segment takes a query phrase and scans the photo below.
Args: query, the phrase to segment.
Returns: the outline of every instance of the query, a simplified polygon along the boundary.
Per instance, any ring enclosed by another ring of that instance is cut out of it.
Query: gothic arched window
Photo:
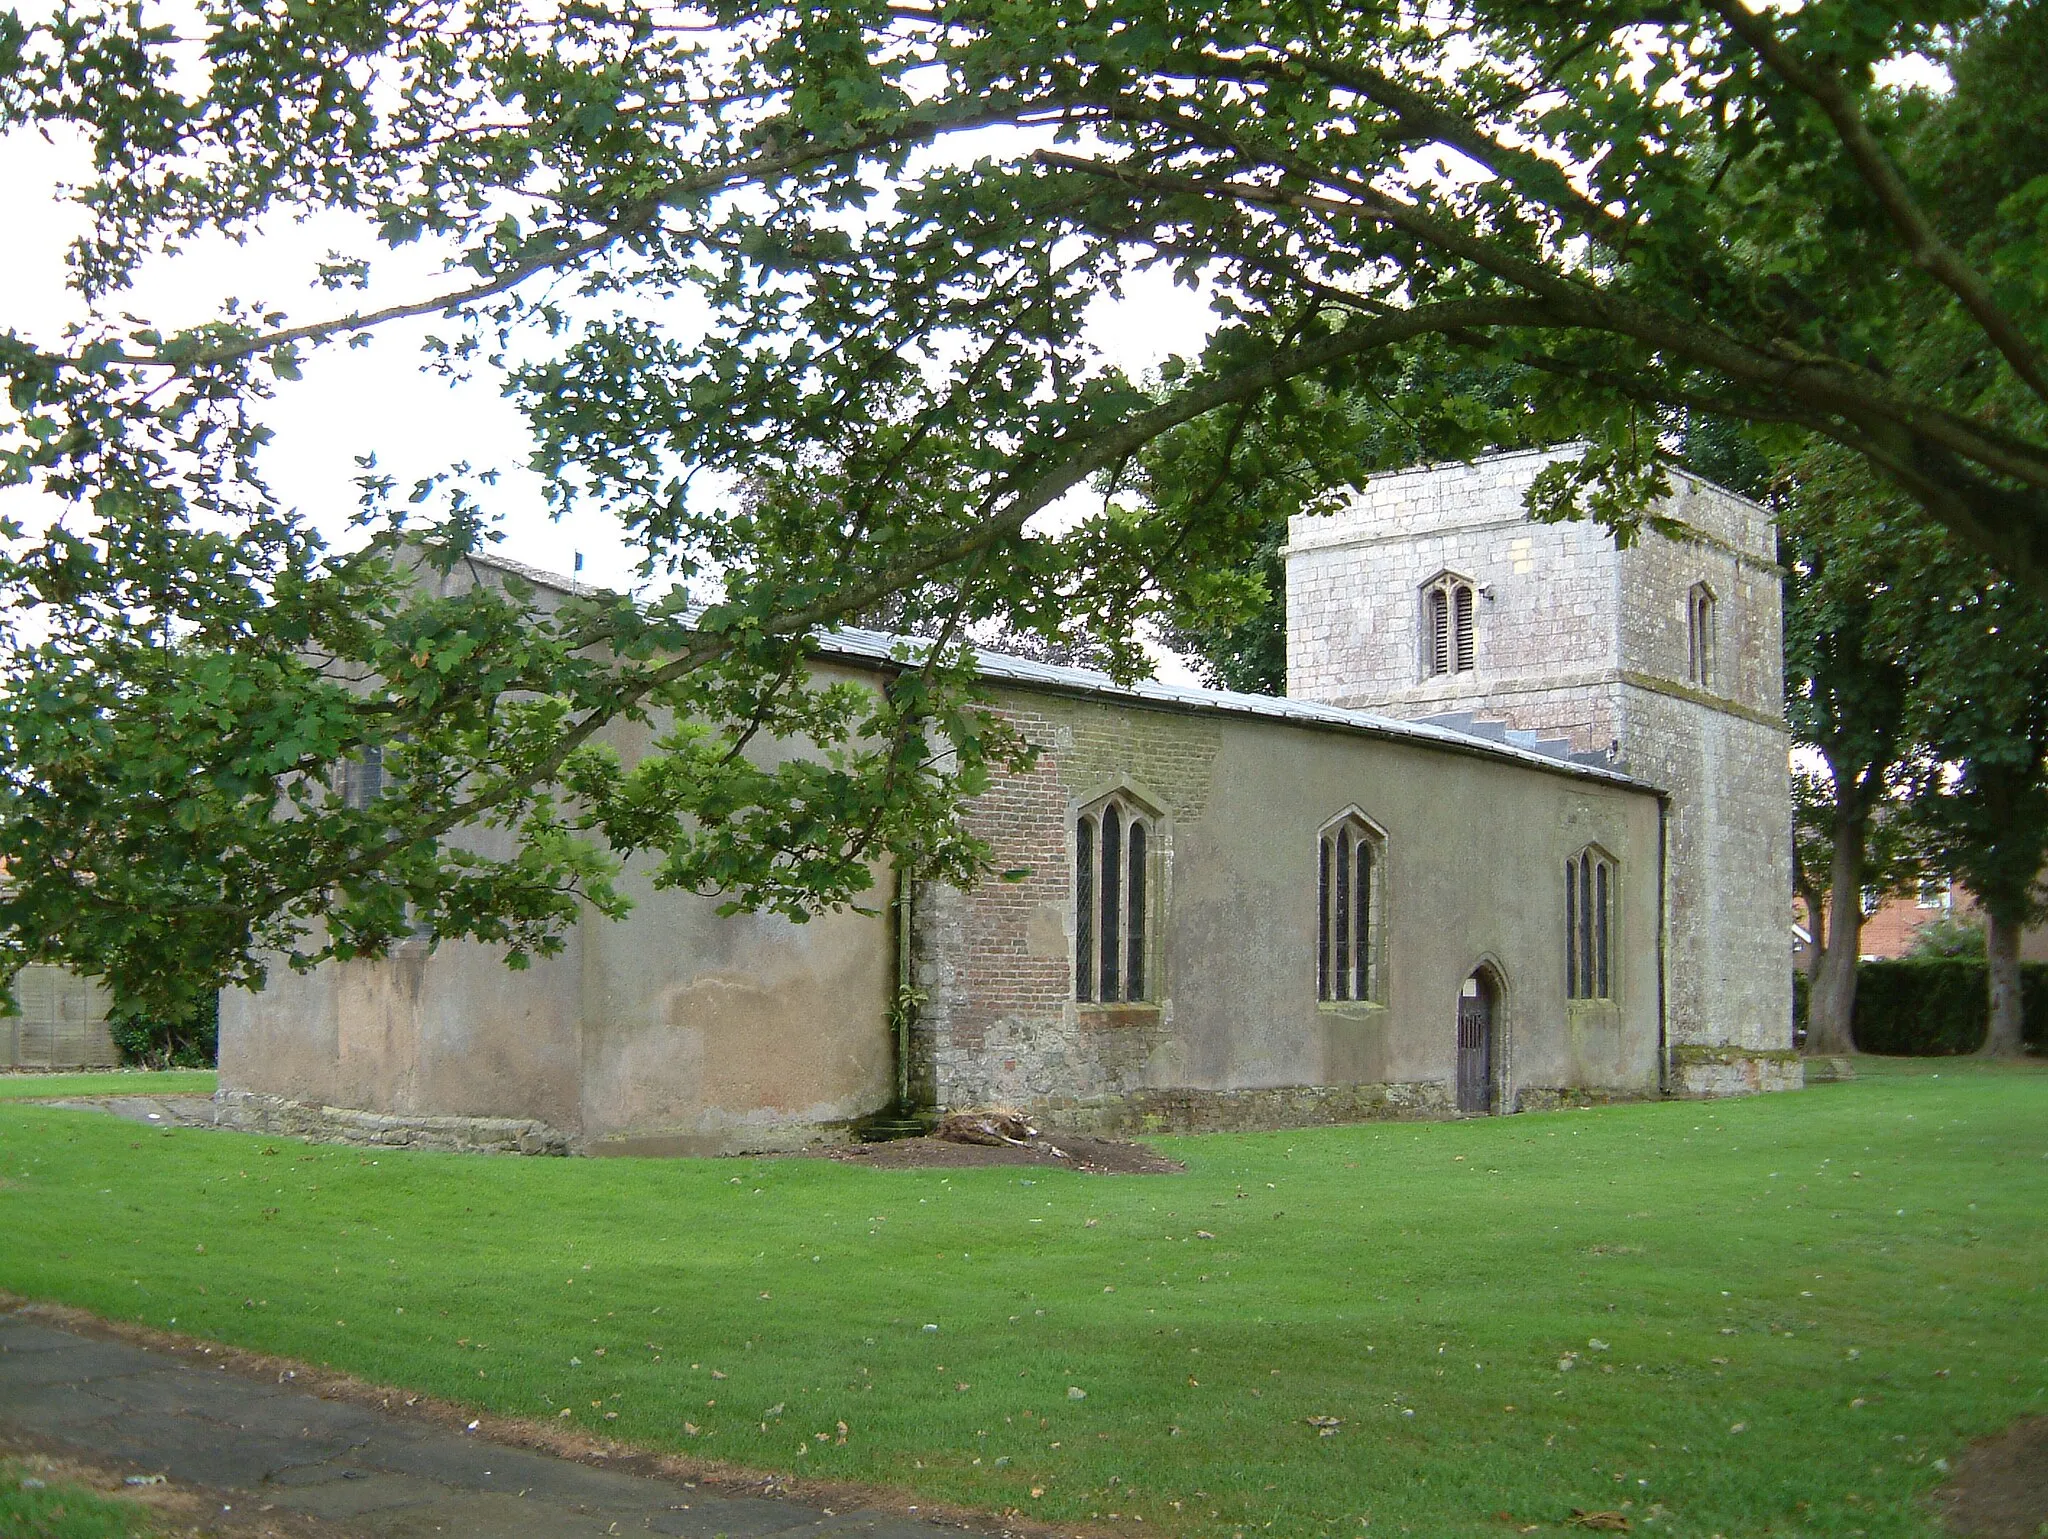
[[[1592,845],[1564,863],[1567,928],[1567,997],[1574,999],[1611,999],[1613,973],[1609,954],[1615,883],[1615,864],[1611,857]]]
[[[1693,586],[1688,595],[1688,677],[1691,682],[1704,687],[1713,684],[1715,653],[1716,600],[1712,589],[1704,582]]]
[[[1474,671],[1476,665],[1475,590],[1471,580],[1447,573],[1432,580],[1423,591],[1423,650],[1426,675],[1433,677]]]
[[[1152,820],[1143,809],[1119,793],[1083,811],[1077,820],[1075,850],[1075,998],[1081,1002],[1120,1003],[1146,1001],[1151,980],[1148,954]]]
[[[1325,1002],[1374,1001],[1379,995],[1378,943],[1382,925],[1383,841],[1379,833],[1360,817],[1350,813],[1322,831],[1319,837],[1317,973],[1318,998]]]

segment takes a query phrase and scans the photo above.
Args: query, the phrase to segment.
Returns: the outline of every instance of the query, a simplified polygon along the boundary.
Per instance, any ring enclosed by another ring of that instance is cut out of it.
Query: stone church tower
[[[1608,763],[1665,791],[1664,1009],[1668,1088],[1692,1094],[1796,1087],[1802,1076],[1791,1046],[1790,829],[1787,732],[1783,720],[1780,574],[1770,513],[1750,501],[1675,470],[1667,513],[1687,530],[1676,540],[1647,532],[1625,551],[1596,523],[1535,524],[1524,512],[1523,495],[1543,466],[1572,451],[1516,452],[1376,477],[1343,513],[1294,519],[1287,551],[1288,695],[1444,725]],[[1557,907],[1559,945],[1565,945],[1565,876],[1554,893],[1531,891],[1525,901]],[[1473,837],[1483,837],[1489,808],[1471,808]]]

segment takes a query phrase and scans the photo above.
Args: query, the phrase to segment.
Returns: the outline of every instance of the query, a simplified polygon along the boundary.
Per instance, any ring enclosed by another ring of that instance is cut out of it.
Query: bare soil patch
[[[1184,1173],[1185,1166],[1142,1145],[1113,1139],[1045,1132],[1020,1143],[965,1143],[937,1137],[923,1137],[833,1149],[831,1159],[883,1169],[1019,1166],[1062,1168],[1086,1173],[1160,1175]]]
[[[2048,1416],[2018,1421],[2003,1434],[1977,1443],[1957,1461],[1952,1477],[1933,1498],[1948,1528],[1971,1539],[2037,1539],[2048,1532]]]

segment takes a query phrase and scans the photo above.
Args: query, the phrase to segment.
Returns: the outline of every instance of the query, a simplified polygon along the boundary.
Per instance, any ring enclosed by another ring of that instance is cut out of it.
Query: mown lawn
[[[21,1461],[0,1459],[0,1534],[10,1539],[148,1539],[158,1531],[135,1503],[111,1499],[73,1483],[45,1478],[36,1467]]]
[[[1037,1171],[876,1172],[820,1161],[568,1161],[374,1153],[215,1133],[146,1131],[89,1114],[0,1105],[0,1288],[335,1366],[499,1412],[569,1419],[641,1444],[1142,1534],[1497,1535],[1564,1524],[1574,1509],[1625,1511],[1640,1532],[1710,1536],[1932,1534],[1917,1498],[1966,1443],[2048,1403],[2048,1071],[1986,1072],[1944,1061],[1772,1099],[1159,1141],[1190,1166],[1185,1177],[1092,1177]]]
[[[212,1069],[155,1071],[139,1070],[108,1070],[71,1073],[0,1073],[0,1101],[11,1100],[120,1096],[213,1095],[217,1084],[217,1073]]]

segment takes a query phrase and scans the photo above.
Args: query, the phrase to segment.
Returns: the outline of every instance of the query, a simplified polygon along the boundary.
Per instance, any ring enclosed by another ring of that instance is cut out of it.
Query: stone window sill
[[[1383,1002],[1368,1000],[1318,1000],[1318,1010],[1320,1014],[1342,1020],[1365,1022],[1376,1021],[1387,1014],[1388,1008]]]
[[[1162,1016],[1162,1008],[1158,1003],[1138,1002],[1107,1004],[1088,1002],[1077,1002],[1076,1007],[1081,1024],[1100,1028],[1137,1027],[1156,1025]]]

